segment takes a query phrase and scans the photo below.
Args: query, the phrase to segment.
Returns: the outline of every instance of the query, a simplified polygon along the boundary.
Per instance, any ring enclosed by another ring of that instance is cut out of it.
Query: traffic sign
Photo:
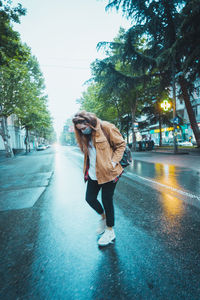
[[[180,120],[178,117],[175,117],[173,120],[174,125],[175,124],[179,124]]]

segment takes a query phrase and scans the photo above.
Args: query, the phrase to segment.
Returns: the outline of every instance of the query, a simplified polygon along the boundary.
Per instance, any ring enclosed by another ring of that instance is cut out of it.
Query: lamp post
[[[176,94],[175,77],[175,60],[173,56],[172,69],[172,81],[173,97],[173,126],[174,128],[173,132],[173,136],[174,144],[173,142],[174,148],[174,153],[176,154],[178,152],[177,137],[177,127],[178,117],[177,119],[176,117]],[[176,122],[176,118],[177,120]]]
[[[172,103],[171,102],[167,100],[163,100],[160,104],[161,109],[166,112],[170,110],[172,106]],[[160,133],[161,135],[161,132]]]

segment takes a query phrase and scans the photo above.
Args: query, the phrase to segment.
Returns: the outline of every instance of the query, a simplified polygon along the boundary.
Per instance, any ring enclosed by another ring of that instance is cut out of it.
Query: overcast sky
[[[15,4],[19,2],[27,9],[27,15],[21,18],[21,24],[14,25],[14,28],[20,33],[22,41],[28,44],[32,50],[32,54],[36,56],[38,60],[45,79],[46,89],[49,100],[49,108],[54,119],[54,126],[57,133],[62,130],[65,120],[73,115],[80,107],[76,104],[76,99],[80,98],[85,89],[84,82],[91,78],[90,65],[96,58],[102,58],[103,53],[96,50],[97,43],[101,41],[112,41],[118,33],[120,27],[128,28],[132,25],[127,20],[114,10],[105,13],[105,7],[108,1],[100,0],[25,0],[18,1],[13,1]]]

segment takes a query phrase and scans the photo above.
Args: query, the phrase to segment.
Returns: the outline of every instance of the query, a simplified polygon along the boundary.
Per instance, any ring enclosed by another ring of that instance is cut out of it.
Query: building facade
[[[10,141],[12,149],[20,150],[24,150],[26,149],[25,140],[26,132],[25,134],[25,129],[23,129],[18,126],[17,125],[18,121],[16,116],[14,115],[12,115],[7,118],[7,125],[10,138]],[[29,149],[36,149],[36,148],[38,144],[38,140],[35,136],[34,133],[30,132],[29,135]],[[1,135],[0,136],[0,151],[5,150],[5,147],[4,142]]]

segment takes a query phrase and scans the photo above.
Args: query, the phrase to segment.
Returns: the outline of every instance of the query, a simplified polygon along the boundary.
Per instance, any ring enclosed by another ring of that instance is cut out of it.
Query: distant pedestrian
[[[150,138],[149,141],[149,150],[153,150],[154,149],[154,145],[155,143],[153,142],[155,141]]]
[[[125,148],[125,141],[117,128],[111,123],[98,119],[95,114],[85,111],[81,111],[74,115],[73,120],[76,138],[79,146],[84,155],[84,178],[87,183],[86,196],[86,200],[88,203],[101,217],[97,234],[103,234],[98,241],[99,246],[105,246],[112,242],[115,238],[114,225],[114,215],[113,196],[116,184],[123,171],[122,167],[119,163],[123,155]],[[102,204],[97,200],[97,196],[101,188],[102,192]]]

